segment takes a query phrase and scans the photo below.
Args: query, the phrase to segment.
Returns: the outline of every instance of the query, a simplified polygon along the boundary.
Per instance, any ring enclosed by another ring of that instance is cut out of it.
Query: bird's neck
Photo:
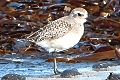
[[[73,19],[75,23],[84,24],[86,21],[86,19],[79,19],[73,18]]]
[[[71,19],[74,23],[78,24],[82,24],[81,25],[85,23],[86,21],[86,19],[82,19],[74,18],[70,16],[69,19],[70,17],[70,21]]]

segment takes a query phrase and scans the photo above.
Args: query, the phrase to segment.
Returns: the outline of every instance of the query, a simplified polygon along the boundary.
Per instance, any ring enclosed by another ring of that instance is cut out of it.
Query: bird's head
[[[86,19],[88,16],[88,12],[83,8],[76,8],[72,10],[69,16],[77,22],[79,23],[83,23],[87,21]]]

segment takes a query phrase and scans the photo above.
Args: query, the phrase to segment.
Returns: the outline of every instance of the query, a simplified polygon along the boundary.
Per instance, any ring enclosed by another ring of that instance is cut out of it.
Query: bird
[[[77,44],[83,35],[84,31],[84,23],[87,21],[88,13],[84,8],[77,7],[79,8],[74,8],[70,13],[68,16],[65,16],[50,22],[41,29],[37,30],[37,31],[32,33],[26,37],[26,39],[38,45],[39,46],[43,47],[44,49],[50,53],[53,53],[54,70],[54,74],[59,74],[59,71],[57,70],[56,57],[56,53],[70,48]]]

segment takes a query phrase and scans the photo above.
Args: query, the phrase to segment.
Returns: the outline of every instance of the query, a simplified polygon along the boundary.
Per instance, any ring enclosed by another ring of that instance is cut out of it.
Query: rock
[[[8,75],[3,76],[1,80],[26,80],[26,78],[22,76],[15,74],[6,74]]]
[[[63,71],[60,76],[60,77],[65,78],[70,78],[77,75],[81,75],[80,74],[77,69],[70,69]]]

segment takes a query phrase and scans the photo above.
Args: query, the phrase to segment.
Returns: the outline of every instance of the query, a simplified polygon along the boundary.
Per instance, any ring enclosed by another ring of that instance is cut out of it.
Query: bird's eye
[[[78,16],[84,16],[82,14],[78,13]]]

